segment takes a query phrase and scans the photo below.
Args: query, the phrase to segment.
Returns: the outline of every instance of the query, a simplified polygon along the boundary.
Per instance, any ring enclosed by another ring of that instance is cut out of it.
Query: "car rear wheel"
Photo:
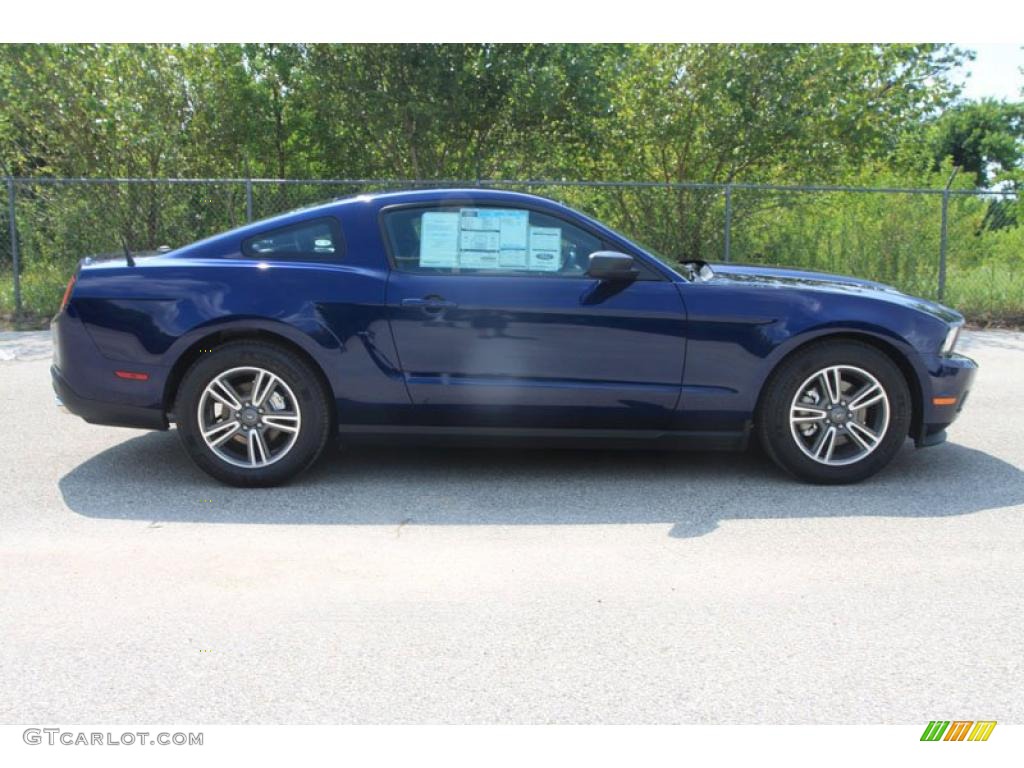
[[[907,436],[911,420],[912,404],[906,381],[901,371],[889,357],[874,347],[854,341],[824,341],[805,348],[783,362],[768,381],[758,412],[757,426],[761,442],[769,456],[781,467],[799,478],[815,483],[836,484],[856,482],[871,476],[887,465],[899,450]]]
[[[226,344],[202,355],[184,376],[178,391],[174,412],[179,434],[188,453],[197,466],[215,478],[231,485],[251,487],[278,485],[294,477],[314,463],[326,446],[330,429],[330,411],[328,397],[316,374],[304,360],[280,346],[261,342],[240,341]]]

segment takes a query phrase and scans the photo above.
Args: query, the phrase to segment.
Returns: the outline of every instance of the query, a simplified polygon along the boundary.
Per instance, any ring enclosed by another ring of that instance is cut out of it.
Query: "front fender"
[[[928,375],[927,357],[921,352],[941,342],[945,326],[939,320],[914,310],[864,296],[853,296],[788,288],[703,284],[683,286],[688,312],[688,348],[679,419],[681,429],[736,429],[752,420],[764,384],[777,365],[790,354],[808,343],[832,336],[860,337],[899,355],[919,397]]]

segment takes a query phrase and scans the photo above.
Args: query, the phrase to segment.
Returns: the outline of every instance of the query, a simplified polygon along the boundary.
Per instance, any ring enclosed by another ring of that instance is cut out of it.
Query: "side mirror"
[[[632,256],[614,251],[598,251],[590,254],[587,275],[600,280],[615,281],[634,280],[639,273],[634,267],[634,260]]]

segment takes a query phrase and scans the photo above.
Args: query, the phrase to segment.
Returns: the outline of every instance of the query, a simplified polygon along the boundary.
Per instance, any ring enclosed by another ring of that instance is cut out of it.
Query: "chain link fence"
[[[491,180],[440,180],[104,179],[6,178],[6,207],[0,229],[0,313],[46,316],[55,310],[68,277],[81,256],[120,253],[125,245],[134,252],[180,245],[273,214],[345,196],[389,190],[446,186],[514,189],[557,199],[605,222],[672,262],[693,259],[790,266],[848,274],[889,283],[913,294],[943,300],[977,319],[1024,318],[1024,211],[1017,194],[966,190],[688,183]]]

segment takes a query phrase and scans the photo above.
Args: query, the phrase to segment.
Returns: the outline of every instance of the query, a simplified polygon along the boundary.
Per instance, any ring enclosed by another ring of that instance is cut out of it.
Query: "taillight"
[[[115,376],[122,379],[144,381],[146,381],[150,378],[148,373],[119,370],[114,371]]]
[[[68,303],[77,278],[77,273],[70,278],[62,299],[59,311],[63,311],[66,307]]]

